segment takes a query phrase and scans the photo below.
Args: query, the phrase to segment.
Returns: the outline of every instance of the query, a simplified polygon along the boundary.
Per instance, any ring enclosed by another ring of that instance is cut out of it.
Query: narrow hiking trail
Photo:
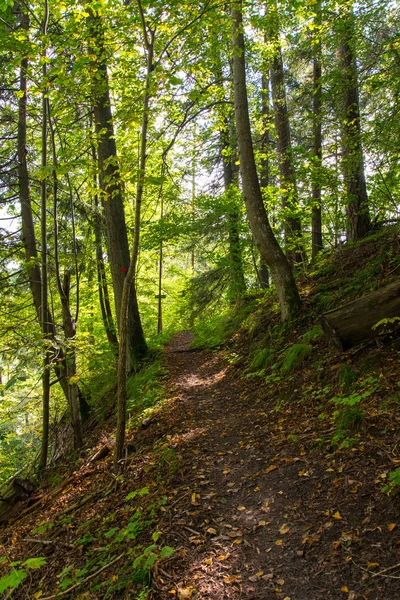
[[[112,415],[90,433],[86,450],[70,463],[56,467],[52,484],[44,482],[27,506],[16,505],[16,515],[0,531],[0,553],[9,562],[44,556],[47,565],[33,572],[12,595],[15,600],[65,598],[69,600],[168,600],[398,600],[400,594],[399,496],[391,499],[383,494],[381,477],[399,444],[385,445],[389,430],[396,436],[396,425],[389,421],[384,433],[367,422],[371,433],[363,445],[343,450],[320,443],[328,423],[319,419],[314,400],[295,394],[317,379],[313,366],[306,366],[287,382],[267,385],[263,377],[249,377],[229,359],[229,347],[217,352],[190,349],[191,332],[178,333],[165,349],[166,379],[164,401],[151,412],[130,425],[122,473],[114,474],[112,454],[116,422]],[[160,537],[153,563],[140,577],[134,561],[152,551],[154,534]],[[173,555],[162,559],[161,546],[173,547]],[[327,356],[324,369],[329,373],[336,358]]]
[[[166,352],[171,400],[165,415],[169,423],[168,445],[178,454],[179,467],[173,481],[175,499],[170,505],[167,520],[160,525],[169,545],[176,549],[176,556],[166,565],[162,565],[153,581],[155,588],[153,599],[164,600],[168,597],[218,600],[229,599],[275,599],[296,600],[343,599],[394,600],[400,596],[396,572],[375,573],[399,562],[399,541],[386,529],[391,517],[377,505],[369,490],[364,488],[355,472],[356,464],[349,468],[337,458],[331,461],[320,451],[310,452],[306,447],[297,454],[287,448],[287,430],[283,436],[285,418],[266,402],[261,383],[247,380],[239,376],[220,355],[204,351],[189,351],[190,333],[184,332],[174,337]],[[298,423],[299,428],[307,430],[306,423]],[[289,417],[296,419],[288,407]]]

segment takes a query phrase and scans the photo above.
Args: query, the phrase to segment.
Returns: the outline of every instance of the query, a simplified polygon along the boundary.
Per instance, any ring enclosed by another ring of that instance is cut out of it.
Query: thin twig
[[[112,561],[106,565],[102,567],[97,571],[85,579],[78,583],[65,590],[54,595],[42,598],[42,600],[52,600],[68,594],[73,590],[81,586],[82,585],[87,583],[99,575],[103,571],[122,559],[125,554],[126,553],[122,553],[116,558]]]
[[[374,574],[373,577],[379,576],[382,575],[382,574],[395,569],[400,568],[400,563],[397,564],[392,566],[384,569],[381,571]],[[400,577],[395,577],[398,578]]]
[[[72,548],[76,547],[72,544],[66,542],[62,542],[58,540],[43,540],[31,538],[24,538],[19,540],[20,542],[29,543],[36,543],[44,545],[48,545],[57,544]]]

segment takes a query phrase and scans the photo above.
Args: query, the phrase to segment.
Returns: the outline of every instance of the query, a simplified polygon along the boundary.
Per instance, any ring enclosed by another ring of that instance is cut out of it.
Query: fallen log
[[[345,351],[367,340],[374,338],[383,333],[387,333],[399,326],[400,322],[396,320],[391,323],[390,319],[400,317],[400,279],[398,281],[324,314],[322,318],[322,327],[329,341],[341,351]],[[384,327],[375,328],[376,324],[385,319],[388,319]]]

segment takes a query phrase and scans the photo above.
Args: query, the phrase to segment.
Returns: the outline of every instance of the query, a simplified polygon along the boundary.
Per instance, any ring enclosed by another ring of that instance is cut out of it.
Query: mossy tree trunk
[[[299,295],[290,266],[272,231],[264,206],[256,168],[250,124],[246,85],[245,62],[245,48],[243,31],[242,2],[235,2],[232,9],[233,78],[236,126],[240,164],[240,170],[247,214],[252,232],[261,257],[269,267],[279,298],[282,321],[288,320],[297,313],[301,305]]]

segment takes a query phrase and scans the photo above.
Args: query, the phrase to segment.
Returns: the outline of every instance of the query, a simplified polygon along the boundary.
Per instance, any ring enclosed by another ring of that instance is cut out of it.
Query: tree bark
[[[120,330],[120,351],[118,359],[117,378],[117,420],[116,439],[114,453],[114,466],[116,470],[122,457],[125,439],[127,394],[126,385],[126,345],[125,341],[128,334],[128,309],[131,290],[135,293],[136,275],[137,262],[139,253],[141,217],[141,207],[144,189],[144,183],[146,170],[147,146],[150,100],[152,74],[154,67],[153,59],[154,55],[154,42],[155,30],[148,29],[140,1],[138,0],[138,4],[142,22],[143,34],[146,52],[147,66],[141,129],[141,143],[139,167],[139,174],[136,191],[134,236],[131,259],[124,283],[121,301]]]
[[[232,139],[232,130],[230,119],[226,118],[225,127],[220,133],[221,145],[221,159],[223,164],[224,186],[228,201],[227,214],[229,253],[230,277],[230,285],[229,294],[232,301],[237,302],[241,300],[246,290],[246,286],[244,276],[239,227],[240,217],[235,194],[228,196],[233,191],[233,187],[238,185],[237,177],[235,177],[235,171],[236,153],[233,147],[236,141]]]
[[[317,39],[313,40],[314,44],[313,71],[313,155],[314,161],[312,179],[312,259],[315,259],[319,251],[323,248],[322,228],[321,189],[322,146],[322,116],[321,112],[322,102],[322,89],[321,78],[322,74],[321,63],[321,47],[319,26],[321,10],[320,0],[316,9]]]
[[[94,225],[93,225],[95,237],[97,277],[99,300],[103,323],[108,341],[114,350],[116,355],[118,354],[118,340],[109,297],[105,266],[103,248],[103,229],[101,220],[101,216],[99,212],[99,203],[97,191],[94,193]],[[94,190],[98,189],[95,167],[98,161],[94,145],[92,145],[93,175]]]
[[[282,321],[287,320],[294,316],[300,308],[300,299],[290,266],[272,231],[264,206],[256,168],[249,117],[245,69],[245,52],[241,6],[242,2],[235,2],[232,12],[233,73],[234,87],[234,99],[237,135],[240,161],[240,169],[246,208],[252,232],[261,257],[269,267],[279,298]]]
[[[41,183],[41,272],[42,276],[41,283],[41,323],[43,335],[44,351],[42,382],[42,435],[41,450],[39,466],[40,470],[44,470],[47,465],[49,437],[50,399],[50,372],[49,368],[50,360],[50,353],[48,345],[49,332],[48,317],[48,281],[47,248],[47,179],[43,176]],[[43,88],[42,97],[42,116],[41,165],[43,169],[47,167],[47,121],[48,117],[46,92],[47,74],[46,51],[46,47],[44,44],[43,56],[44,58],[42,70],[42,84]],[[46,0],[44,2],[44,13],[42,27],[43,43],[46,44],[45,38],[46,38],[49,15],[48,4]]]
[[[18,102],[18,137],[17,141],[18,151],[18,167],[19,195],[21,208],[22,238],[25,254],[25,262],[35,311],[43,333],[42,302],[42,278],[40,262],[38,255],[30,192],[29,175],[27,161],[26,122],[27,102],[27,86],[26,73],[28,65],[28,58],[23,58],[21,62],[19,88],[21,93]],[[68,401],[68,385],[65,375],[65,358],[62,351],[53,347],[49,351],[56,360],[53,365],[58,380]],[[56,334],[56,330],[53,318],[49,308],[45,306],[46,314],[44,321],[47,327],[47,334],[49,339],[54,340]],[[82,416],[90,409],[80,390],[78,390]],[[29,17],[27,13],[22,13],[21,20],[21,28],[28,32],[29,26]]]
[[[299,206],[296,175],[293,163],[290,127],[286,95],[284,72],[277,9],[275,4],[268,16],[268,35],[274,44],[274,54],[270,70],[270,76],[277,142],[277,151],[279,167],[281,188],[282,205],[284,213],[286,253],[289,259],[293,263],[304,261],[303,253],[301,221],[297,213]]]
[[[90,32],[93,40],[91,50],[96,55],[97,59],[93,64],[93,105],[98,146],[97,150],[100,176],[100,186],[107,230],[109,259],[113,283],[116,312],[119,329],[121,328],[121,316],[123,287],[130,263],[130,256],[124,209],[123,196],[113,124],[103,30],[100,16],[93,12],[88,19]],[[135,369],[140,359],[148,352],[140,317],[135,286],[132,279],[129,298],[127,342],[129,350],[127,359],[131,359]]]
[[[270,183],[270,158],[269,154],[270,150],[270,131],[271,121],[270,88],[269,67],[265,62],[263,65],[261,99],[262,130],[261,149],[260,186],[262,190],[267,189]],[[262,289],[267,289],[269,286],[269,272],[268,265],[260,259],[259,268],[256,268],[258,280]],[[264,42],[268,41],[265,35]]]
[[[354,16],[352,8],[352,0],[348,0],[342,7],[343,15],[339,22],[338,31],[340,38],[340,86],[343,98],[343,107],[341,125],[342,149],[342,168],[346,195],[347,237],[349,241],[355,241],[364,237],[370,229],[370,216],[364,168],[364,162],[361,138],[361,130],[358,83],[358,74],[356,60],[354,25]]]
[[[324,331],[331,343],[341,351],[345,351],[362,342],[375,337],[382,333],[398,327],[400,323],[400,280],[387,286],[324,314],[322,321]],[[389,320],[386,327],[373,329],[376,324],[385,319]]]

